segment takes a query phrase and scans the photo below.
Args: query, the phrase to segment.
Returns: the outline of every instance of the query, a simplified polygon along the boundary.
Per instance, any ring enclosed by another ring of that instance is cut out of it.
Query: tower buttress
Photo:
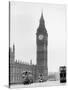
[[[13,43],[13,57],[15,60],[15,45]]]

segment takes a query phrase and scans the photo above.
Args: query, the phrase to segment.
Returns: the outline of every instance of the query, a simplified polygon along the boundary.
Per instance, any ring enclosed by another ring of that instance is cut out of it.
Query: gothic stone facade
[[[20,62],[16,60],[15,62],[15,60],[14,54],[15,50],[14,46],[15,47],[13,44],[13,51],[10,47],[10,53],[9,54],[10,58],[9,62],[10,60],[9,64],[9,68],[10,66],[9,71],[9,84],[22,84],[24,80],[23,75],[24,70],[25,71],[29,72],[27,71],[31,72],[33,80],[34,83],[35,81],[34,77],[35,79],[34,75],[35,77],[35,71],[34,73],[35,69],[35,65],[21,62]]]
[[[23,78],[22,75],[23,71],[31,71],[32,73],[33,78],[33,82],[37,82],[41,76],[42,78],[45,82],[48,78],[48,72],[47,57],[47,50],[48,36],[45,26],[44,18],[43,17],[43,12],[41,15],[39,26],[37,30],[36,37],[37,52],[37,60],[36,58],[37,64],[36,65],[26,64],[15,61],[15,47],[13,44],[13,49],[12,51],[10,47],[9,54],[9,60],[10,58],[9,63],[10,69],[9,67],[10,71],[9,69],[10,73],[9,72],[10,77],[9,75],[10,79],[9,80],[10,84],[12,84],[16,83],[17,84],[18,83],[19,84],[23,82]]]
[[[37,76],[37,80],[39,77],[40,75],[44,81],[46,81],[48,76],[48,72],[47,59],[47,48],[48,40],[48,36],[45,26],[44,18],[43,17],[43,12],[40,19],[40,22],[39,26],[37,30],[36,37],[37,51],[37,74],[36,72]]]

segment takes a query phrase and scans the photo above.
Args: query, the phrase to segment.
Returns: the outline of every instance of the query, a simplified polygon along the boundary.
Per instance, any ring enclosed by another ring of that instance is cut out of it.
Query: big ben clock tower
[[[36,37],[37,51],[37,65],[36,78],[38,81],[40,78],[44,81],[46,81],[47,80],[48,72],[47,57],[47,50],[48,40],[48,36],[45,26],[44,18],[43,17],[43,12],[41,15],[39,26],[37,30]]]

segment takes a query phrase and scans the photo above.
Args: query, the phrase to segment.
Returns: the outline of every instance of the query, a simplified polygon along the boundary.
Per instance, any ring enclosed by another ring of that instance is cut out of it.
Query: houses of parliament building
[[[9,83],[12,84],[22,84],[22,83],[24,79],[23,80],[23,75],[22,75],[24,71],[28,71],[31,72],[32,77],[33,81],[34,82],[38,82],[40,76],[41,77],[42,75],[42,79],[45,81],[49,80],[48,79],[48,64],[47,53],[48,49],[47,51],[48,41],[48,35],[45,25],[44,16],[43,18],[43,13],[41,13],[41,19],[40,17],[39,27],[37,28],[36,37],[36,47],[37,45],[36,56],[37,54],[36,61],[37,61],[36,65],[33,65],[31,60],[30,63],[31,64],[23,63],[22,61],[22,63],[15,60],[15,46],[14,44],[12,49],[10,46],[9,51]]]

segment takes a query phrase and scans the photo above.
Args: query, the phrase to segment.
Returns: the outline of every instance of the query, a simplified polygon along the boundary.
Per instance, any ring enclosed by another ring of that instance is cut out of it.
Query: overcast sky
[[[65,46],[65,40],[66,36],[65,38],[66,26],[66,6],[64,5],[49,4],[41,3],[30,3],[16,2],[12,2],[11,5],[11,15],[10,22],[11,20],[10,25],[11,29],[10,30],[11,35],[10,39],[11,45],[12,46],[14,42],[15,46],[15,59],[18,59],[20,61],[24,61],[29,63],[31,59],[34,64],[36,63],[36,35],[37,29],[39,25],[39,21],[41,16],[41,12],[43,11],[43,14],[45,22],[45,26],[47,30],[48,34],[48,70],[51,71],[58,71],[59,66],[64,65],[66,65],[66,61]]]

